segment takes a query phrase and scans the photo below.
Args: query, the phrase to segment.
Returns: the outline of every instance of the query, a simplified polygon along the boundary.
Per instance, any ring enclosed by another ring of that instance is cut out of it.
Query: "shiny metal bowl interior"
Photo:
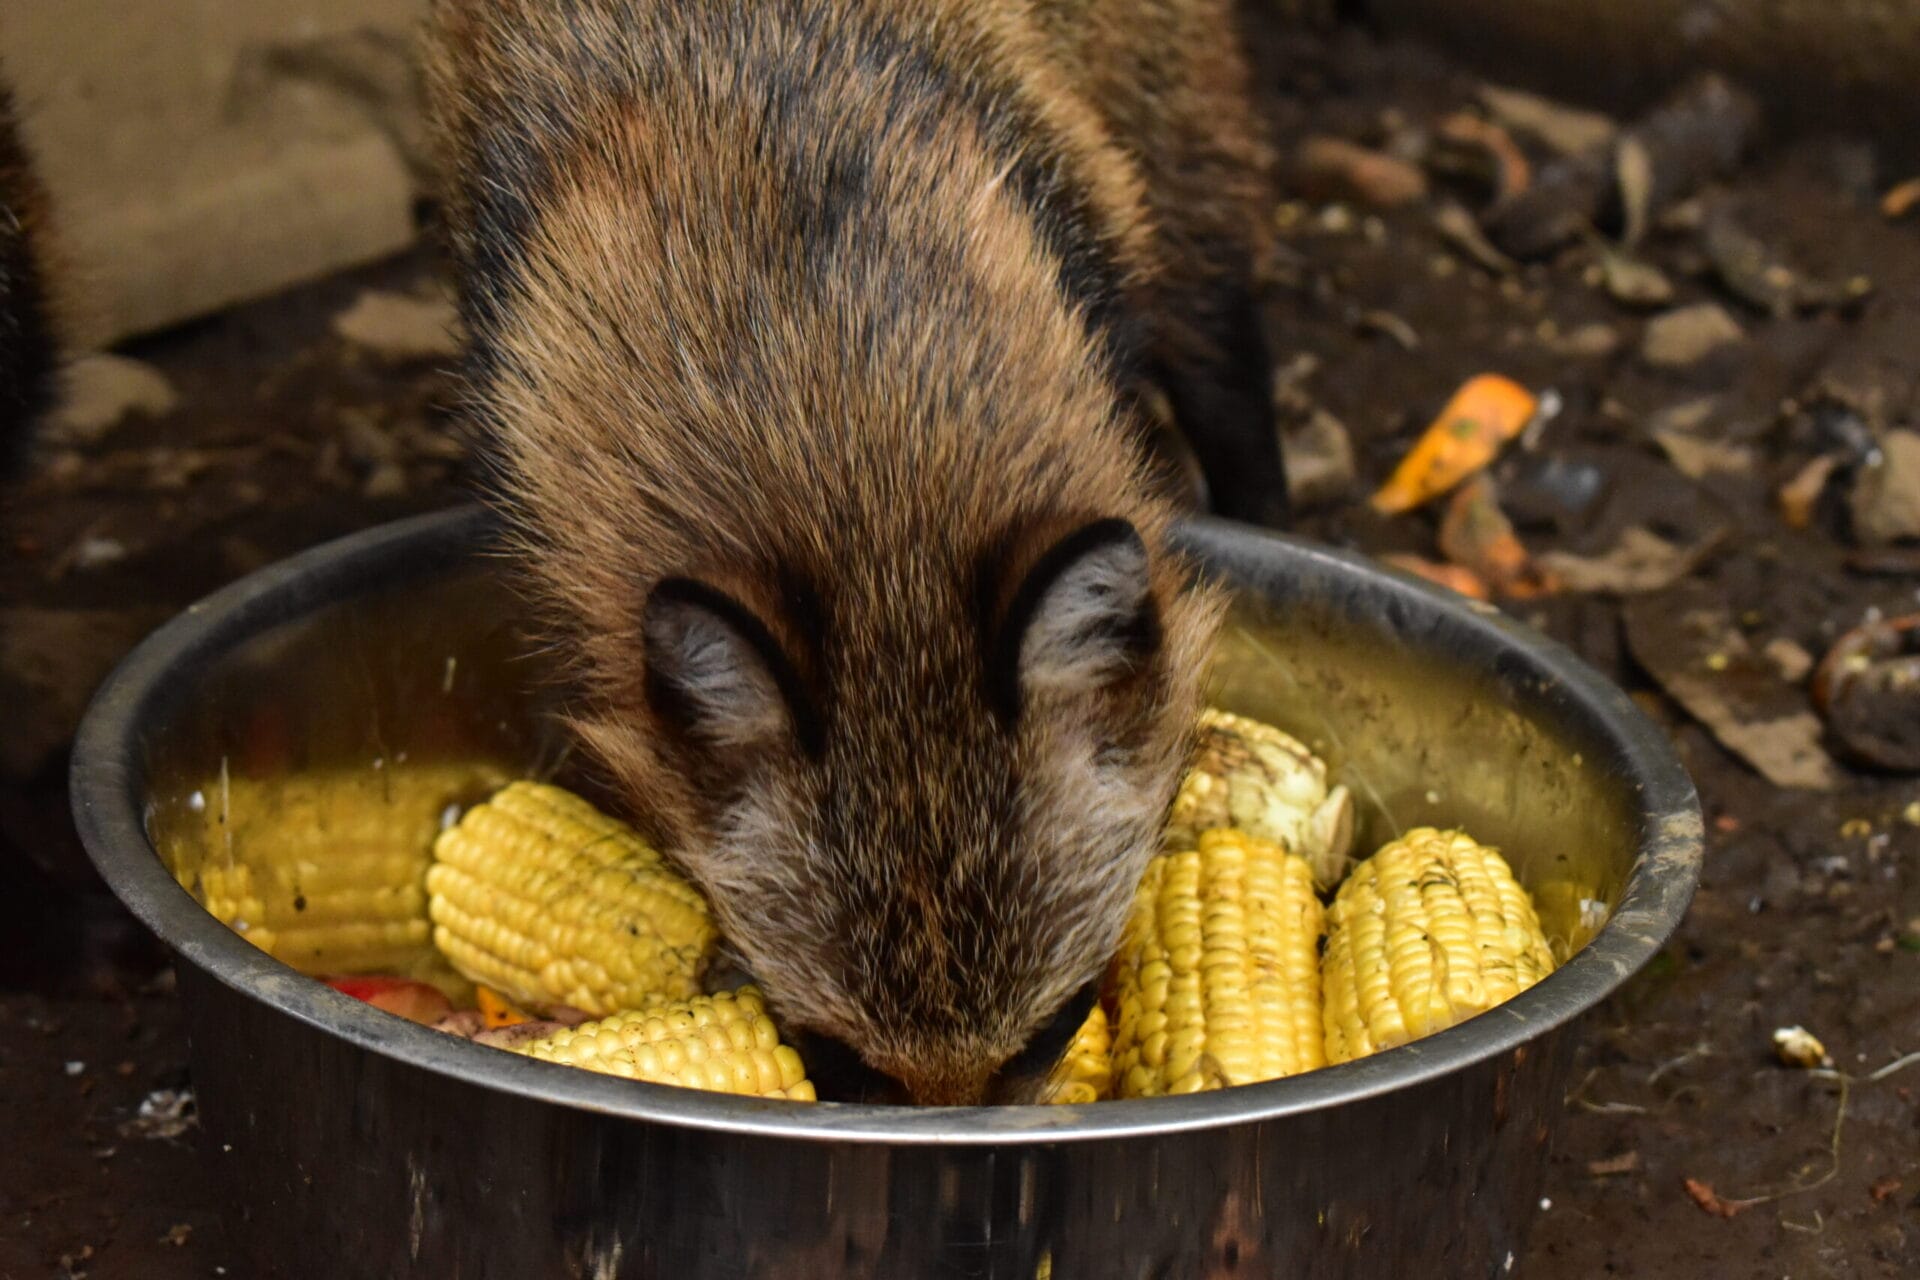
[[[1698,800],[1666,742],[1621,693],[1558,647],[1498,614],[1343,554],[1209,520],[1185,526],[1187,546],[1238,590],[1221,652],[1215,701],[1283,725],[1321,752],[1359,800],[1362,846],[1422,824],[1459,824],[1505,849],[1566,960],[1548,980],[1490,1013],[1408,1047],[1293,1079],[1186,1097],[1087,1107],[936,1110],[772,1103],[635,1084],[499,1053],[395,1019],[300,976],[209,916],[189,890],[220,842],[202,819],[211,786],[294,773],[365,782],[444,761],[488,762],[510,772],[565,773],[566,753],[534,691],[542,684],[486,546],[486,517],[460,510],[372,530],[258,572],[187,612],[137,650],[98,694],[77,743],[72,792],[83,837],[114,891],[179,954],[203,1109],[240,1185],[282,1243],[323,1242],[334,1264],[426,1266],[458,1275],[733,1275],[713,1232],[774,1207],[779,1245],[752,1274],[1035,1276],[1041,1262],[1065,1275],[1263,1274],[1281,1264],[1304,1274],[1389,1275],[1375,1266],[1444,1266],[1437,1274],[1495,1273],[1520,1242],[1565,1078],[1565,1025],[1602,1001],[1666,943],[1693,893],[1702,848]],[[413,1216],[388,1222],[363,1167],[355,1190],[322,1175],[332,1107],[345,1107],[376,1140],[408,1147],[391,1176],[414,1197]],[[501,1171],[486,1194],[462,1193],[450,1161],[510,1160],[495,1148],[450,1150],[454,1101],[543,1146],[539,1173]],[[1072,1270],[1070,1260],[1126,1215],[1153,1217],[1138,1270]],[[493,1239],[477,1208],[524,1176],[519,1224],[548,1213],[535,1245]],[[676,1171],[704,1170],[705,1208],[610,1154],[629,1142]],[[1426,1193],[1453,1220],[1416,1227],[1383,1207],[1404,1193],[1409,1217],[1434,1180],[1460,1185]],[[1514,1107],[1534,1115],[1538,1136],[1493,1136]],[[782,1171],[776,1184],[744,1191],[739,1162]],[[907,1223],[916,1205],[945,1231],[915,1245]],[[574,1159],[617,1170],[610,1185],[564,1172]],[[297,1086],[321,1115],[282,1116]],[[795,1262],[817,1247],[837,1259],[832,1273]],[[1037,1179],[1084,1186],[1036,1200]],[[260,1246],[288,1274],[349,1274],[310,1270]]]

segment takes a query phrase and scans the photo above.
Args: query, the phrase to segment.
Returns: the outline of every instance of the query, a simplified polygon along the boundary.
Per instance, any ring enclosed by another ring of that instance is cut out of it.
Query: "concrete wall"
[[[403,158],[418,120],[392,101],[410,88],[403,52],[422,0],[5,0],[0,5],[0,63],[17,91],[25,132],[56,204],[66,283],[83,341],[100,344],[150,330],[398,249],[414,239],[414,180]]]

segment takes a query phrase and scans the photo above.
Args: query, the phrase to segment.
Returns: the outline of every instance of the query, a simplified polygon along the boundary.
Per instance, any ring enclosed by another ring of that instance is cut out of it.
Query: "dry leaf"
[[[1564,552],[1543,552],[1538,561],[1558,582],[1563,591],[1579,594],[1631,595],[1661,590],[1680,580],[1702,561],[1718,539],[1708,539],[1690,548],[1681,547],[1637,525],[1623,531],[1614,549],[1598,557],[1584,557]]]
[[[1768,660],[1754,650],[1723,601],[1702,584],[1682,583],[1656,596],[1636,596],[1624,609],[1625,632],[1631,654],[1673,701],[1709,730],[1718,741],[1778,787],[1826,791],[1839,786],[1842,774],[1823,744],[1823,724],[1807,707],[1804,692],[1783,680]]]
[[[1479,88],[1478,95],[1489,111],[1508,128],[1532,135],[1556,151],[1570,155],[1580,155],[1600,150],[1610,145],[1618,133],[1618,125],[1607,115],[1578,109],[1526,92],[1490,85]]]
[[[1615,1157],[1587,1162],[1587,1172],[1593,1176],[1609,1176],[1620,1175],[1638,1171],[1641,1165],[1641,1157],[1636,1149],[1627,1151]]]
[[[1449,202],[1435,210],[1432,221],[1435,230],[1447,241],[1477,265],[1494,274],[1505,276],[1516,274],[1520,266],[1488,239],[1473,215],[1460,205]]]
[[[1385,485],[1372,498],[1371,505],[1384,515],[1409,511],[1450,490],[1492,462],[1505,444],[1523,432],[1539,407],[1535,396],[1517,383],[1500,375],[1482,374],[1464,384],[1402,460]]]
[[[1598,270],[1601,283],[1610,297],[1624,305],[1636,307],[1658,307],[1671,303],[1675,292],[1672,283],[1663,272],[1653,265],[1622,251],[1607,248],[1602,250]]]
[[[1750,448],[1692,436],[1679,431],[1655,430],[1653,437],[1677,469],[1688,478],[1698,479],[1713,473],[1748,474],[1754,469],[1755,456]]]
[[[1651,365],[1662,368],[1682,368],[1690,366],[1744,339],[1745,333],[1724,308],[1712,303],[1700,303],[1669,311],[1649,321],[1643,335],[1642,356]]]
[[[1650,214],[1654,184],[1653,161],[1645,143],[1635,136],[1621,138],[1615,150],[1614,169],[1623,215],[1622,245],[1629,247],[1637,245],[1644,237]]]
[[[1419,168],[1400,159],[1342,139],[1320,136],[1305,140],[1295,156],[1295,181],[1300,194],[1311,199],[1346,199],[1377,208],[1396,208],[1425,198],[1428,188],[1426,176]]]

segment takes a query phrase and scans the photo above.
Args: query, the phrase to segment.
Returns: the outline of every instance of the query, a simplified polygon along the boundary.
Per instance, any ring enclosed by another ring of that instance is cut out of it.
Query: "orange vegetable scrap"
[[[1492,159],[1496,172],[1496,203],[1509,203],[1525,193],[1532,186],[1532,170],[1525,154],[1501,125],[1470,113],[1460,112],[1442,120],[1438,132],[1444,140],[1465,147],[1480,149]]]
[[[1505,444],[1520,434],[1533,418],[1539,405],[1536,397],[1524,387],[1501,375],[1481,374],[1464,383],[1371,500],[1374,510],[1391,515],[1409,511],[1448,491],[1493,461]]]
[[[478,985],[475,989],[479,1009],[488,1029],[500,1029],[534,1021],[533,1016],[517,1007],[503,995],[483,985]]]
[[[453,1012],[451,1003],[443,993],[428,984],[407,979],[376,975],[325,976],[321,980],[338,991],[382,1010],[424,1025],[432,1025]]]
[[[1920,177],[1905,180],[1889,190],[1882,198],[1881,209],[1884,216],[1890,220],[1900,219],[1920,208]]]
[[[1496,594],[1510,598],[1529,598],[1554,591],[1557,584],[1533,560],[1498,503],[1495,487],[1485,477],[1477,477],[1458,491],[1450,502],[1439,532],[1439,546],[1448,559],[1469,570]]]
[[[1390,554],[1382,557],[1384,562],[1405,572],[1413,574],[1471,599],[1486,601],[1490,599],[1489,588],[1470,570],[1458,565],[1444,564],[1405,554]]]

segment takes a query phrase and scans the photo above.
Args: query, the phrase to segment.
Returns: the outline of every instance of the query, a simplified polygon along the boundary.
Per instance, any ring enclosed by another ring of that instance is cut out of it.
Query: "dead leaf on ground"
[[[1384,309],[1373,309],[1360,314],[1355,326],[1362,331],[1382,333],[1406,351],[1417,351],[1422,344],[1418,331],[1404,319]]]
[[[1593,1176],[1616,1176],[1638,1171],[1641,1166],[1641,1157],[1637,1149],[1631,1149],[1615,1157],[1587,1162],[1587,1172]]]
[[[1688,367],[1723,349],[1743,341],[1746,334],[1723,307],[1711,303],[1700,303],[1672,310],[1650,320],[1643,335],[1642,356],[1651,366],[1670,369]]]
[[[1704,396],[1669,405],[1653,412],[1647,419],[1649,429],[1655,434],[1668,431],[1689,435],[1696,433],[1711,421],[1720,405],[1716,397]]]
[[[1449,202],[1435,210],[1432,221],[1435,229],[1448,243],[1477,265],[1496,275],[1507,276],[1517,273],[1519,265],[1488,239],[1473,215],[1460,205]]]
[[[1715,473],[1734,474],[1749,474],[1754,470],[1756,459],[1752,448],[1693,436],[1677,430],[1655,430],[1652,436],[1678,471],[1692,480]]]
[[[1285,432],[1282,443],[1291,501],[1302,511],[1311,510],[1339,500],[1346,496],[1357,475],[1355,453],[1349,433],[1342,423],[1330,413],[1316,407],[1308,411],[1305,421]]]
[[[1686,1178],[1683,1183],[1687,1194],[1702,1211],[1719,1218],[1729,1219],[1753,1206],[1748,1202],[1727,1200],[1717,1194],[1709,1183],[1693,1178]]]
[[[1822,744],[1823,724],[1809,707],[1803,693],[1780,677],[1772,662],[1754,650],[1716,589],[1706,583],[1686,582],[1660,594],[1631,596],[1623,613],[1628,646],[1634,658],[1671,698],[1727,748],[1778,787],[1825,791],[1836,788],[1841,772]]]
[[[1788,637],[1776,637],[1763,646],[1762,653],[1772,662],[1782,678],[1790,683],[1797,684],[1804,680],[1814,667],[1814,658],[1804,647]]]
[[[1674,287],[1666,275],[1656,267],[1624,251],[1608,248],[1602,250],[1600,260],[1594,269],[1598,283],[1613,300],[1630,307],[1647,308],[1663,306],[1671,302],[1675,295]]]
[[[1799,287],[1798,277],[1790,267],[1778,260],[1765,243],[1741,226],[1728,209],[1718,207],[1709,214],[1702,232],[1701,246],[1723,286],[1730,294],[1765,314],[1781,318],[1792,312]]]
[[[1524,432],[1540,405],[1537,397],[1516,382],[1497,374],[1482,374],[1464,384],[1401,461],[1385,485],[1371,498],[1373,509],[1389,516],[1411,510],[1449,491],[1493,461],[1505,444]]]
[[[1549,319],[1541,322],[1536,331],[1536,336],[1544,347],[1556,355],[1575,358],[1602,358],[1611,355],[1618,350],[1621,340],[1618,330],[1602,322],[1588,323],[1563,332],[1555,322]]]
[[[1561,589],[1571,593],[1627,596],[1662,590],[1685,578],[1717,547],[1719,537],[1705,539],[1691,547],[1682,547],[1638,525],[1623,531],[1615,547],[1603,555],[1588,557],[1565,552],[1545,552],[1538,557],[1540,565],[1556,579]]]
[[[1486,85],[1479,89],[1478,96],[1491,114],[1508,128],[1531,135],[1561,154],[1584,154],[1604,149],[1612,143],[1618,132],[1618,126],[1612,118],[1600,113],[1575,108],[1541,96],[1500,86]]]
[[[1861,467],[1850,496],[1854,534],[1861,545],[1876,546],[1920,538],[1920,432],[1897,430],[1886,433],[1875,456]]]
[[[1622,212],[1621,244],[1629,248],[1638,245],[1644,237],[1651,213],[1654,187],[1653,160],[1645,142],[1633,135],[1621,139],[1614,152],[1614,170]]]
[[[1370,207],[1386,209],[1404,206],[1424,198],[1428,189],[1426,176],[1418,167],[1398,158],[1343,139],[1319,136],[1303,141],[1295,156],[1295,184],[1300,194],[1314,200],[1350,200]]]

